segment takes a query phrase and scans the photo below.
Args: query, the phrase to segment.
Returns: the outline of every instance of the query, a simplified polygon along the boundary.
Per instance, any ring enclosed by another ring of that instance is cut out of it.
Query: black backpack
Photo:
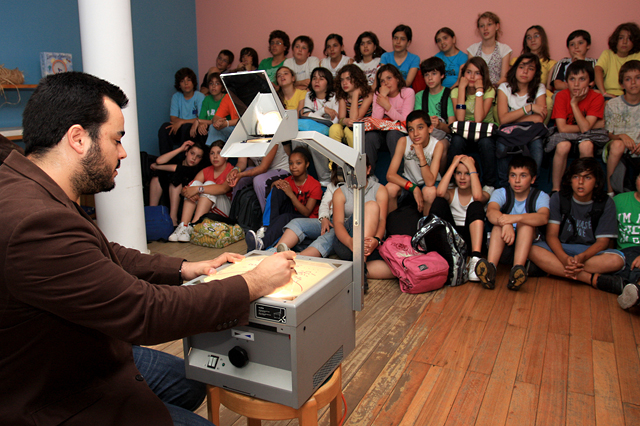
[[[540,194],[542,192],[540,189],[532,187],[526,201],[526,213],[535,213],[536,209],[535,207]],[[505,204],[501,207],[500,211],[504,214],[508,214],[513,208],[515,201],[515,195],[513,189],[508,184],[505,188],[506,196],[506,200]]]
[[[465,242],[452,225],[437,216],[433,214],[429,215],[420,219],[418,223],[418,231],[413,237],[411,243],[413,248],[420,253],[436,252],[446,260],[449,266],[448,276],[446,284],[452,286],[457,286],[468,282],[467,257],[467,248]]]
[[[561,221],[559,235],[561,235],[567,223],[571,223],[573,231],[573,233],[564,243],[570,244],[577,239],[578,235],[577,232],[577,228],[575,220],[571,214],[571,197],[565,197],[559,194],[561,214]],[[604,211],[607,200],[605,197],[605,201],[593,202],[591,210],[588,216],[591,223],[591,228],[595,239],[595,234],[600,218]]]
[[[444,87],[442,96],[440,100],[440,117],[445,121],[443,122],[448,123],[447,111],[448,101],[450,98],[451,88]],[[422,106],[422,110],[428,112],[428,101],[429,91],[428,87],[423,91]],[[437,123],[431,123],[435,125]]]
[[[229,215],[229,219],[232,223],[236,223],[245,231],[252,230],[256,231],[262,226],[263,214],[258,198],[252,186],[248,185],[237,192],[232,201]]]

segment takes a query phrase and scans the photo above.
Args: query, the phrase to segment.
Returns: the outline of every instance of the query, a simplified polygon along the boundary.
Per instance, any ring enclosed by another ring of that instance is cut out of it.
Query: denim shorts
[[[308,218],[298,218],[290,221],[285,227],[285,229],[290,229],[297,235],[300,244],[307,239],[314,241],[307,247],[312,247],[318,250],[323,257],[327,257],[333,252],[333,244],[335,237],[335,233],[333,228],[324,234],[321,234],[321,223],[318,219]]]

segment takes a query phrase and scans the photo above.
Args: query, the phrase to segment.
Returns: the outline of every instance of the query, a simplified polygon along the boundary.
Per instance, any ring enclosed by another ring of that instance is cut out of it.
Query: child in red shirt
[[[289,166],[291,175],[272,184],[270,199],[269,223],[263,237],[259,237],[252,229],[246,235],[247,251],[258,250],[269,247],[281,237],[284,231],[284,227],[293,219],[306,217],[311,218],[318,218],[319,202],[322,198],[322,189],[320,183],[314,178],[308,175],[307,170],[310,164],[310,153],[305,147],[298,147],[292,151],[289,160]]]
[[[559,191],[561,179],[566,167],[567,159],[573,145],[577,144],[580,157],[594,157],[594,146],[603,147],[608,141],[607,133],[604,129],[604,99],[602,95],[592,89],[594,78],[594,72],[590,62],[579,60],[571,63],[566,72],[568,88],[559,92],[556,96],[552,116],[556,122],[557,132],[551,136],[545,149],[548,153],[555,148],[552,172],[552,191]]]
[[[201,170],[190,184],[182,188],[181,194],[184,198],[181,222],[167,240],[171,242],[189,242],[193,227],[191,223],[197,222],[200,217],[210,212],[216,213],[227,218],[231,204],[231,188],[226,181],[227,176],[233,167],[226,159],[220,155],[225,143],[221,140],[214,141],[210,149],[209,156],[212,165]]]

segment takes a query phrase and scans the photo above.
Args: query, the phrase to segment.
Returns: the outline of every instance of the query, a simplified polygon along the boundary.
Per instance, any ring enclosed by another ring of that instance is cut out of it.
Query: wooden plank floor
[[[395,280],[371,280],[369,293],[365,298],[365,309],[356,316],[356,347],[343,364],[343,389],[348,409],[344,425],[399,425],[468,426],[533,425],[548,426],[567,425],[640,426],[640,316],[620,310],[615,296],[585,286],[554,278],[531,278],[518,293],[506,289],[508,269],[500,266],[496,290],[490,292],[474,282],[425,294],[411,295],[401,293]],[[152,253],[163,253],[198,260],[214,257],[222,251],[185,244],[155,242],[148,245]],[[244,419],[222,407],[220,426],[247,424]],[[182,342],[176,341],[155,347],[182,357]],[[226,249],[243,254],[247,249],[242,240]],[[321,425],[329,425],[328,413],[325,409],[320,420]],[[296,420],[285,422],[263,422],[263,424],[296,425]],[[197,412],[206,418],[204,404]]]

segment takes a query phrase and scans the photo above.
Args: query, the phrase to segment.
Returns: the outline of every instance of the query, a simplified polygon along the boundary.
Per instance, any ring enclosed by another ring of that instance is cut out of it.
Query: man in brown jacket
[[[12,152],[0,169],[0,425],[170,425],[179,423],[175,414],[181,409],[155,395],[149,377],[142,375],[134,362],[133,345],[150,345],[199,333],[221,330],[247,323],[249,302],[289,282],[294,264],[292,253],[278,253],[268,258],[254,270],[243,275],[193,286],[178,286],[181,282],[207,273],[227,262],[239,260],[241,256],[228,253],[210,261],[191,262],[159,255],[152,256],[108,242],[106,238],[76,203],[80,195],[111,190],[114,186],[119,162],[127,156],[120,142],[124,134],[124,120],[121,110],[129,101],[118,87],[90,75],[72,72],[50,76],[42,81],[25,108],[23,119],[26,158]],[[145,374],[160,373],[151,365],[145,365]]]

